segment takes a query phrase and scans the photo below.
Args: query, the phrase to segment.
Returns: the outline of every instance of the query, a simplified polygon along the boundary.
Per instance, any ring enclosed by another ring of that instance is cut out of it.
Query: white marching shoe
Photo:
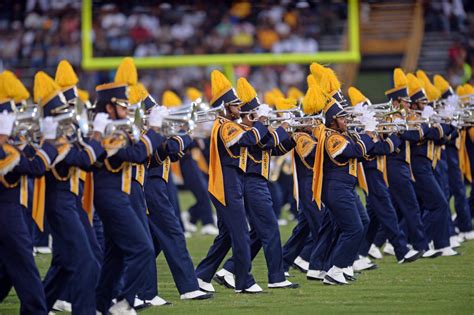
[[[236,293],[240,293],[255,294],[263,292],[263,289],[256,283],[250,287],[243,290],[235,290]]]
[[[384,245],[383,253],[389,255],[395,256],[395,253],[394,248],[392,244],[388,242],[386,242],[385,247]]]
[[[457,248],[461,246],[460,241],[459,243],[459,239],[457,235],[454,235],[450,237],[450,247],[453,248]]]
[[[181,295],[180,298],[182,300],[202,300],[212,298],[213,295],[211,293],[207,293],[200,290],[194,290],[196,291],[187,292]]]
[[[190,216],[189,212],[186,211],[181,213],[181,220],[182,220],[185,231],[186,232],[195,233],[197,230],[197,226],[194,224],[190,222]]]
[[[474,230],[472,230],[468,232],[461,232],[460,235],[463,239],[467,241],[472,240],[474,240]]]
[[[412,249],[410,249],[400,261],[397,262],[400,264],[412,262],[413,262],[422,256],[423,253],[419,251]]]
[[[215,291],[215,290],[212,284],[204,281],[202,279],[198,278],[198,284],[200,289],[205,292],[209,292],[214,293]]]
[[[284,273],[285,277],[291,277],[290,273],[288,272],[286,272]]]
[[[49,255],[47,254],[52,254],[52,249],[50,247],[46,246],[41,246],[39,247],[34,247],[34,252],[38,254],[44,254]]]
[[[343,269],[333,266],[328,271],[324,278],[323,282],[324,284],[333,285],[337,285],[348,284],[348,283],[344,276]]]
[[[72,312],[72,306],[69,302],[61,300],[57,300],[54,304],[52,308],[54,311],[63,312]]]
[[[423,253],[422,257],[425,258],[435,258],[440,256],[442,251],[436,250],[434,248],[433,242],[430,242],[429,247],[429,249]]]
[[[324,280],[324,278],[326,274],[326,272],[321,270],[313,270],[309,269],[307,273],[307,279],[310,280],[316,280],[320,281]]]
[[[201,228],[200,233],[203,235],[208,235],[215,236],[219,234],[219,230],[218,229],[215,225],[211,224],[206,224]]]
[[[286,226],[288,225],[288,221],[285,219],[278,219],[278,225],[281,226]]]
[[[441,256],[448,257],[452,256],[456,256],[460,254],[452,248],[450,247],[446,247],[439,250],[441,252]]]
[[[284,281],[276,283],[268,283],[268,288],[276,289],[277,288],[292,288],[290,289],[298,288],[299,286],[299,284],[293,283],[287,280]]]
[[[343,268],[343,274],[346,280],[349,281],[353,281],[358,280],[355,277],[353,268],[352,266],[348,266],[350,267]]]
[[[234,275],[230,272],[223,268],[217,272],[214,278],[214,279],[217,283],[226,287],[226,288],[235,289],[235,280]]]
[[[368,254],[371,258],[376,259],[382,259],[383,257],[383,255],[379,248],[374,244],[373,243],[370,247]]]
[[[365,270],[369,270],[376,269],[378,266],[371,261],[368,257],[361,256],[360,255],[358,260],[354,261],[353,266],[352,265],[354,271],[359,272]]]
[[[109,313],[112,315],[135,315],[137,314],[135,310],[132,306],[130,306],[127,300],[123,299],[115,304],[111,307],[110,306]]]
[[[308,271],[309,267],[309,262],[306,261],[299,256],[293,262],[294,267],[304,273],[305,273]]]

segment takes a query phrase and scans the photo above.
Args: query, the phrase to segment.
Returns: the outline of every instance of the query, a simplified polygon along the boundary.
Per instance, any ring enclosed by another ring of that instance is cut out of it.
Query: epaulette
[[[220,136],[226,147],[229,147],[235,144],[242,136],[244,132],[244,130],[242,126],[232,121],[227,120],[221,125],[220,132]]]
[[[126,136],[122,135],[118,136],[114,135],[114,136],[104,138],[102,141],[102,145],[107,154],[108,157],[112,156],[118,152],[121,148],[125,146],[128,140]]]
[[[57,146],[58,154],[52,165],[53,167],[59,163],[66,157],[70,150],[71,150],[72,146],[70,143],[68,143],[67,139],[63,137],[62,137],[57,140]]]
[[[13,146],[8,144],[3,144],[2,148],[6,155],[6,157],[2,159],[0,159],[0,176],[3,176],[15,168],[15,166],[19,163],[21,156],[20,152],[14,147]]]
[[[312,151],[314,148],[316,144],[316,142],[311,136],[306,133],[298,132],[293,135],[293,137],[296,143],[296,145],[295,149],[298,155],[304,158],[308,156]]]
[[[334,158],[336,157],[343,152],[346,147],[347,147],[348,143],[347,139],[342,135],[336,131],[328,130],[326,135],[326,139],[325,146],[326,150],[331,157]]]

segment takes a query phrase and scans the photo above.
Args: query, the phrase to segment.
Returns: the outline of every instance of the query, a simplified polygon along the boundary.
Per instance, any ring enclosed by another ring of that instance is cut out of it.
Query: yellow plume
[[[277,110],[284,110],[291,109],[296,107],[297,101],[296,99],[288,98],[276,98],[275,101],[275,106]]]
[[[312,75],[315,79],[317,83],[319,83],[324,75],[325,75],[325,72],[326,68],[318,63],[312,63],[310,66],[310,71]]]
[[[322,111],[326,103],[327,99],[322,89],[317,85],[309,87],[307,91],[302,102],[303,109],[304,113],[310,115]]]
[[[268,91],[264,93],[264,103],[270,106],[274,106],[275,104],[275,98],[276,98],[273,92],[272,91]]]
[[[319,81],[319,86],[322,90],[324,93],[329,94],[332,92],[332,87],[329,76],[327,75],[323,75],[325,76],[322,76],[320,83]],[[317,83],[316,85],[318,85]]]
[[[294,87],[290,87],[287,94],[288,98],[289,98],[293,99],[298,100],[304,96],[303,92],[298,89],[299,88]]]
[[[186,91],[186,94],[187,98],[191,101],[195,101],[197,99],[202,97],[202,93],[197,89],[193,87],[188,87]]]
[[[1,72],[3,73],[0,73],[0,101],[3,101],[8,99],[9,98],[7,93],[5,89],[5,82],[4,84],[5,79],[4,74],[5,76],[5,72]]]
[[[211,73],[211,81],[212,93],[212,97],[215,97],[220,95],[231,88],[232,86],[230,81],[225,77],[223,73],[217,70],[213,70]]]
[[[348,90],[348,94],[352,104],[354,106],[367,100],[367,97],[362,94],[361,91],[356,88],[351,86]]]
[[[441,93],[432,83],[428,82],[427,82],[425,87],[425,91],[429,102],[432,102],[437,100],[441,97]]]
[[[310,75],[307,76],[307,82],[308,88],[312,86],[318,85],[319,84],[314,76],[310,74]]]
[[[276,88],[276,87],[272,89],[273,92],[276,97],[285,98],[285,96],[282,91],[278,88]]]
[[[42,71],[36,73],[34,80],[34,102],[44,104],[44,101],[48,100],[56,93],[61,90],[59,86],[56,83],[49,75]]]
[[[411,73],[410,73],[405,77],[407,78],[408,86],[408,91],[409,95],[411,95],[416,92],[423,88],[422,87],[420,80],[418,80],[418,78]]]
[[[78,89],[77,92],[78,90],[78,95],[79,99],[83,102],[85,102],[89,101],[89,94],[86,90]]]
[[[138,76],[136,66],[135,66],[133,58],[129,57],[125,57],[122,61],[119,66],[116,73],[114,82],[117,83],[126,84],[132,86],[132,85],[136,85],[138,81]]]
[[[3,79],[4,91],[6,94],[7,98],[13,99],[16,104],[22,101],[27,100],[30,96],[30,94],[21,81],[10,71],[7,70],[3,72]]]
[[[78,81],[79,81],[76,74],[73,69],[70,63],[66,60],[61,60],[59,64],[58,65],[55,76],[55,82],[62,88],[64,88],[77,85]]]
[[[467,83],[463,85],[464,89],[464,95],[473,95],[474,93],[474,88],[471,84]]]
[[[172,91],[171,90],[167,90],[163,93],[162,100],[162,105],[166,106],[167,107],[174,107],[182,105],[182,101],[179,96]]]
[[[443,93],[444,93],[448,90],[450,86],[448,82],[440,75],[436,74],[433,79],[435,87]]]
[[[330,86],[330,91],[327,92],[330,93],[332,93],[331,94],[336,91],[340,90],[341,86],[341,84],[336,75],[334,71],[330,68],[326,68],[325,71],[324,75],[328,77],[328,79]]]
[[[463,85],[459,85],[456,89],[456,93],[458,96],[462,96],[465,95],[465,90]]]
[[[401,68],[396,68],[393,73],[394,87],[397,88],[405,87],[408,85],[407,78],[405,74]]]
[[[429,78],[423,70],[417,70],[416,73],[417,78],[421,81],[424,88],[429,84],[427,83],[431,83],[431,82]]]
[[[129,92],[129,101],[131,104],[135,104],[145,99],[148,95],[148,93],[146,89],[142,83],[138,83],[138,84],[131,86]]]
[[[255,90],[245,78],[242,77],[238,79],[237,84],[237,94],[239,98],[243,103],[247,103],[249,102],[257,96],[257,94]]]

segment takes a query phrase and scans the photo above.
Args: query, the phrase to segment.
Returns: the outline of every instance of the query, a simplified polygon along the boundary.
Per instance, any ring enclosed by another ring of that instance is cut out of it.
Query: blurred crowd
[[[432,1],[425,1],[424,5],[425,19],[425,31],[430,32],[437,32],[452,39],[452,44],[449,48],[449,58],[446,71],[446,75],[452,85],[457,86],[469,80],[472,76],[472,68],[474,64],[474,2],[467,0],[434,0]]]
[[[166,55],[240,53],[286,53],[290,52],[313,53],[319,50],[318,40],[321,35],[341,34],[347,11],[346,1],[261,1],[257,3],[221,1],[214,2],[202,1],[179,1],[167,2],[145,1],[102,1],[93,3],[93,56],[124,56],[129,55],[137,57]],[[96,84],[110,81],[111,72],[83,72],[79,69],[81,60],[80,0],[34,0],[20,1],[8,0],[0,5],[0,68],[15,69],[28,86],[32,85],[29,80],[38,69],[53,69],[61,59],[67,58],[78,71],[82,87],[91,91]],[[155,96],[165,89],[182,90],[182,86],[193,85],[203,88],[211,69],[206,67],[188,67],[186,68],[141,71],[140,77]],[[238,67],[237,72],[251,76],[260,91],[278,86],[303,85],[306,73],[299,65],[271,67]]]

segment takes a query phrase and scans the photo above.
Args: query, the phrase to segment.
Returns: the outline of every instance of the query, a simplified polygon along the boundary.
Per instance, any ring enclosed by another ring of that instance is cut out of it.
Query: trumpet
[[[63,138],[67,140],[68,143],[74,143],[83,141],[82,135],[88,135],[90,130],[91,130],[90,125],[89,117],[87,109],[82,102],[76,102],[74,109],[68,111],[64,113],[57,116],[53,117],[53,120],[58,123],[57,134],[57,138],[59,139]]]
[[[191,133],[195,127],[195,123],[193,115],[190,111],[186,114],[173,114],[169,115],[163,119],[161,130],[161,133],[167,137],[185,135]]]
[[[21,112],[17,113],[12,132],[13,144],[16,145],[23,145],[27,144],[36,145],[40,142],[41,136],[41,112],[37,106],[28,106]]]
[[[216,120],[219,116],[225,116],[226,114],[226,109],[224,103],[220,105],[212,108],[195,111],[193,117],[194,115],[194,122],[198,124],[212,121]]]
[[[107,124],[104,134],[104,138],[113,139],[114,141],[110,141],[111,145],[113,143],[115,149],[119,149],[128,145],[131,143],[136,143],[139,141],[141,133],[138,127],[132,120],[127,118],[128,119],[115,120]]]

